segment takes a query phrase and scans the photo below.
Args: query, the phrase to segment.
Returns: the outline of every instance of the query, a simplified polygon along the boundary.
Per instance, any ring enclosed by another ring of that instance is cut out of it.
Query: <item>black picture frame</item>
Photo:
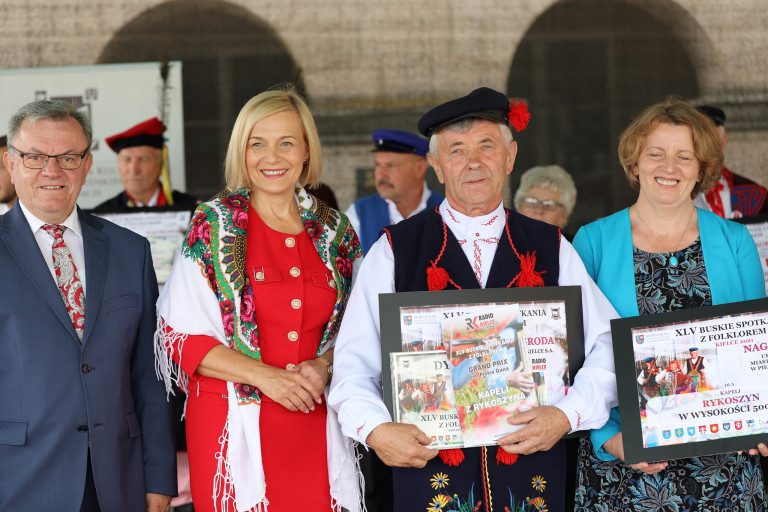
[[[643,356],[650,351],[650,346],[642,348],[646,340],[634,339],[653,329],[663,332],[672,329],[679,333],[674,340],[663,342],[672,345],[672,354],[678,354],[686,336],[706,336],[689,338],[691,346],[688,350],[698,348],[706,355],[702,356],[705,363],[720,342],[736,345],[727,340],[707,339],[709,335],[726,336],[728,331],[708,331],[704,334],[698,329],[707,326],[707,322],[716,322],[724,327],[746,315],[757,315],[768,322],[768,299],[752,300],[700,308],[684,309],[670,312],[611,320],[613,343],[625,460],[627,464],[642,462],[662,461],[746,450],[756,447],[760,442],[768,443],[768,425],[764,433],[748,434],[760,427],[739,426],[739,435],[734,425],[733,433],[724,434],[722,426],[727,416],[708,416],[714,409],[694,418],[678,416],[681,422],[679,427],[670,432],[670,436],[680,437],[680,441],[671,440],[674,444],[646,446],[643,437],[643,410],[647,415],[648,401],[644,410],[642,402],[649,397],[643,394],[642,384],[638,382],[638,364],[646,360]],[[685,391],[692,401],[701,400],[704,408],[704,399],[695,396],[709,391],[722,393],[722,404],[726,407],[735,402],[727,398],[732,396],[731,389],[714,387],[703,392],[695,391]],[[690,435],[688,419],[696,420],[695,432]],[[768,405],[768,380],[766,378],[764,392],[766,405]],[[729,436],[712,439],[706,439],[714,432]],[[660,365],[664,366],[663,356],[654,356],[653,365],[661,358]],[[710,365],[715,364],[724,357],[715,355]],[[735,367],[737,373],[745,370],[741,367]],[[682,436],[677,435],[677,429],[682,429]],[[738,388],[732,388],[738,392],[733,396],[740,396]],[[712,425],[718,425],[717,430],[712,431]],[[667,433],[662,429],[662,439]],[[696,332],[686,330],[696,328]],[[668,345],[660,345],[663,350]]]
[[[402,309],[439,307],[453,305],[472,305],[564,301],[565,308],[568,354],[569,385],[573,383],[576,374],[583,365],[585,356],[584,347],[583,314],[581,291],[581,286],[560,286],[554,287],[499,288],[392,293],[379,295],[379,308],[381,333],[382,383],[383,399],[390,413],[393,414],[393,400],[390,364],[390,353],[402,351],[402,338],[400,317]],[[571,434],[567,436],[584,435],[585,431],[578,434]]]

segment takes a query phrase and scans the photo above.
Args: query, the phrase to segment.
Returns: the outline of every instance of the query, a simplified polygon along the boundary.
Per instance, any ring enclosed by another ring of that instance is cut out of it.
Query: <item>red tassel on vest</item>
[[[462,449],[446,449],[439,451],[439,455],[441,459],[446,465],[451,466],[457,466],[463,461],[465,457]]]
[[[536,271],[535,268],[536,259],[534,250],[533,254],[526,253],[520,257],[521,270],[520,271],[513,281],[520,287],[540,287],[545,285],[541,275],[547,271]]]
[[[427,282],[429,291],[433,291],[444,290],[446,287],[449,279],[449,275],[446,270],[441,267],[436,267],[434,261],[431,267],[427,267]]]
[[[497,447],[496,459],[497,465],[501,464],[508,465],[512,465],[516,462],[518,458],[518,454],[509,453],[504,450],[500,447]]]

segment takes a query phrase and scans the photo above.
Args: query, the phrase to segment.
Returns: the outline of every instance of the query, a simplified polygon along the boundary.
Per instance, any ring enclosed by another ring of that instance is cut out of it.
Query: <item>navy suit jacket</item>
[[[157,287],[148,240],[95,216],[78,212],[83,234],[86,281],[86,302],[84,335],[81,346],[56,285],[21,209],[17,206],[0,217],[0,421],[0,510],[51,512],[79,510],[85,483],[89,442],[95,484],[102,510],[106,512],[134,512],[146,509],[145,492],[176,495],[176,474],[171,415],[163,384],[155,377],[153,335],[155,330]]]

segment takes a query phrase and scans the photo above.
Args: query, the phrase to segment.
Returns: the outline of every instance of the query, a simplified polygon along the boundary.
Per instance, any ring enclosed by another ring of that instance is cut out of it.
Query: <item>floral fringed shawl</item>
[[[195,212],[185,240],[158,302],[158,325],[155,347],[158,374],[165,380],[167,392],[172,392],[172,383],[187,391],[189,377],[171,359],[175,346],[179,350],[178,359],[182,358],[183,344],[187,335],[207,335],[248,356],[260,360],[261,356],[251,283],[245,271],[245,257],[249,200],[248,191],[244,189],[233,192],[223,192],[212,200],[199,206]],[[221,451],[215,455],[220,463],[212,494],[220,510],[227,510],[234,497],[237,511],[266,510],[265,485],[261,456],[259,430],[260,391],[252,385],[228,382],[229,412],[222,436]],[[296,199],[305,228],[319,255],[336,282],[337,298],[317,352],[321,354],[333,346],[350,291],[354,258],[362,256],[359,242],[347,218],[297,187]],[[352,441],[342,435],[334,410],[327,408],[327,429],[328,461],[332,508],[339,510],[343,507],[351,511],[360,510],[359,477]],[[226,458],[222,455],[227,442]]]

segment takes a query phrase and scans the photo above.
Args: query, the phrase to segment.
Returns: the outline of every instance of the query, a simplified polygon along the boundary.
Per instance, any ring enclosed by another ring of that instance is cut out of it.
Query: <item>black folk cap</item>
[[[717,107],[706,105],[699,105],[695,107],[698,111],[702,113],[708,117],[713,121],[716,126],[723,126],[726,120],[726,116],[723,110]]]
[[[485,119],[513,127],[519,132],[526,128],[530,116],[524,102],[511,103],[505,94],[486,87],[481,87],[463,97],[452,100],[435,107],[422,116],[418,123],[419,132],[424,136],[429,137],[444,127],[464,119],[476,118]]]

